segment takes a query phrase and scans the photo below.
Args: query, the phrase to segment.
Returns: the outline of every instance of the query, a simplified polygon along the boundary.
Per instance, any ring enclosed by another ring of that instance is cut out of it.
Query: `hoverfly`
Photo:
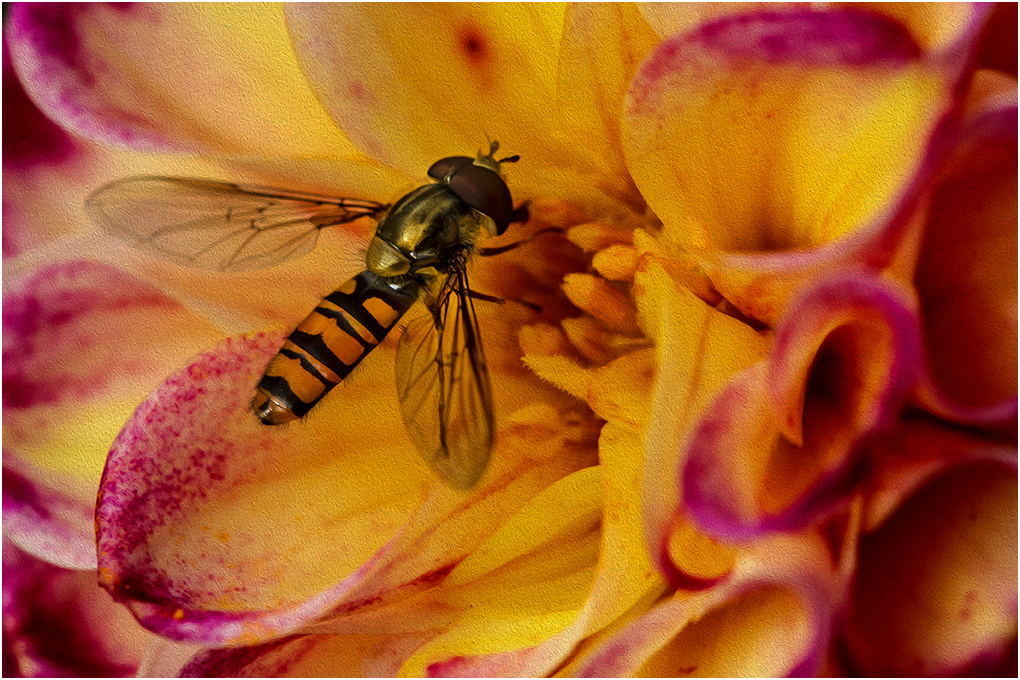
[[[368,200],[340,198],[240,184],[182,178],[150,176],[121,179],[100,187],[85,202],[90,216],[107,231],[184,265],[230,271],[270,266],[313,249],[319,230],[367,217],[379,220],[366,254],[366,268],[330,294],[297,326],[265,370],[250,406],[266,426],[300,419],[378,345],[419,298],[430,313],[412,321],[398,342],[396,368],[398,395],[404,422],[417,447],[440,478],[453,487],[467,490],[477,482],[487,465],[495,431],[492,392],[473,298],[496,300],[469,289],[466,266],[481,230],[501,236],[511,223],[527,220],[527,204],[516,210],[499,166],[519,160],[517,155],[495,160],[498,143],[493,141],[487,154],[445,157],[429,167],[428,175],[437,181],[415,189],[391,205]]]

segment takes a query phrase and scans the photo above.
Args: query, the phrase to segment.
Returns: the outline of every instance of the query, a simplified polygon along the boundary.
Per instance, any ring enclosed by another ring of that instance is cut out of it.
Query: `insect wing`
[[[399,341],[396,360],[398,394],[404,421],[413,440],[437,475],[453,488],[470,489],[481,476],[488,462],[493,442],[495,426],[491,388],[477,321],[463,269],[455,266],[431,314],[414,320]]]
[[[86,208],[92,219],[106,231],[121,237],[144,249],[155,251],[177,263],[198,268],[235,271],[268,267],[313,249],[321,228],[339,225],[367,216],[377,216],[388,206],[368,200],[338,198],[245,185],[194,179],[152,176],[121,179],[101,187],[86,200]]]

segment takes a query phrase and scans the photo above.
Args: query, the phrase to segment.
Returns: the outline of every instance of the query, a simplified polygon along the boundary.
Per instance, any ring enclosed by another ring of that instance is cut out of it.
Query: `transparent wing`
[[[440,478],[454,488],[469,489],[479,480],[488,462],[493,442],[495,427],[491,387],[477,322],[462,262],[458,261],[431,310],[432,314],[413,320],[398,343],[396,363],[398,393],[404,421],[411,436],[428,463]]]
[[[312,249],[322,228],[339,225],[367,216],[377,216],[389,206],[374,201],[339,198],[247,185],[183,178],[144,176],[117,180],[101,187],[86,199],[86,209],[92,220],[108,232],[121,237],[144,249],[155,251],[176,263],[200,268],[233,271],[267,267]]]

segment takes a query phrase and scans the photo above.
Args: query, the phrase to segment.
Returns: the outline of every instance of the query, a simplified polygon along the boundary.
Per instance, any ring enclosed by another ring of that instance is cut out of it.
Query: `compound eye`
[[[441,181],[445,181],[448,176],[473,163],[473,159],[466,156],[455,156],[444,158],[436,162],[428,169],[428,176]]]
[[[449,181],[449,187],[468,205],[491,218],[495,224],[497,236],[503,234],[513,219],[513,211],[512,197],[508,187],[500,175],[486,168],[474,164],[459,168]]]

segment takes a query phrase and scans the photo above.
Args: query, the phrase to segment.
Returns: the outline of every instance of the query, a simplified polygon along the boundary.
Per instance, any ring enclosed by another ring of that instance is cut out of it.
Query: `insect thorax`
[[[382,277],[410,276],[425,279],[420,282],[426,285],[434,276],[448,273],[453,260],[465,257],[471,250],[486,217],[474,210],[444,184],[430,184],[418,188],[400,199],[381,221],[370,244],[366,257],[367,269]]]

